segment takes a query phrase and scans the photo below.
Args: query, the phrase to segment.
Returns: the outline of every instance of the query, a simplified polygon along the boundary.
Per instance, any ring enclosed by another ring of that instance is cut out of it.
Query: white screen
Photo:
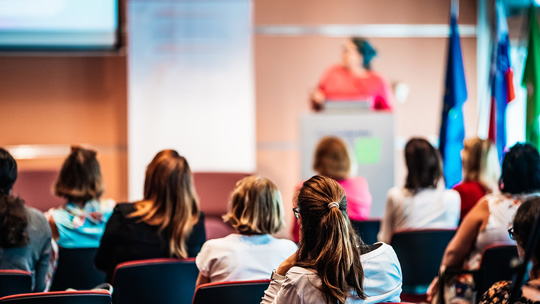
[[[255,172],[255,113],[252,47],[251,3],[247,0],[199,1],[179,1],[131,0],[128,4],[129,43],[128,47],[129,87],[128,112],[129,189],[130,199],[141,199],[145,168],[159,149],[174,148],[188,160],[192,171],[238,172]]]

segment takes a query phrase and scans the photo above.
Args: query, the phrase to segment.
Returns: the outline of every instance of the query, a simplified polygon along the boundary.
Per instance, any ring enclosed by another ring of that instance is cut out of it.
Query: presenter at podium
[[[369,109],[378,110],[386,110],[390,111],[392,108],[392,93],[390,87],[384,78],[375,72],[371,70],[370,62],[376,56],[376,52],[373,48],[365,39],[357,38],[353,38],[344,43],[341,58],[341,63],[329,67],[322,76],[317,88],[310,96],[311,103],[314,110],[318,111],[324,108],[325,103],[331,103],[336,102],[345,103],[354,102]]]

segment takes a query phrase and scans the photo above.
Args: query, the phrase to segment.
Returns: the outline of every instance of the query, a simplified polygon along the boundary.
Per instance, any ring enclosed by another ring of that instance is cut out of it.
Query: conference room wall
[[[7,147],[26,145],[37,150],[38,158],[18,159],[19,170],[59,170],[64,159],[69,151],[69,144],[86,144],[97,149],[106,189],[105,196],[119,200],[127,200],[127,119],[126,58],[121,56],[76,57],[23,56],[0,56],[0,119],[1,125],[0,146]],[[41,202],[28,202],[29,204],[39,207]]]

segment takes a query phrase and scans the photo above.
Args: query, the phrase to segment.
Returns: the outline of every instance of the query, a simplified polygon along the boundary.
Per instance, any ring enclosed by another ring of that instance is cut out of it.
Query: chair
[[[205,224],[207,240],[224,237],[236,231],[230,224],[223,222],[222,215],[227,214],[227,209],[229,197],[235,186],[237,181],[249,175],[245,173],[227,172],[194,172],[194,183],[198,193],[201,211],[205,212]]]
[[[369,220],[359,221],[351,220],[351,224],[357,233],[366,244],[373,244],[377,242],[377,236],[379,232],[380,226],[380,219],[367,219]]]
[[[0,270],[0,297],[17,294],[27,293],[31,293],[32,283],[32,277],[30,272],[19,270]]]
[[[480,267],[475,276],[475,284],[476,286],[478,299],[496,282],[504,280],[512,280],[515,271],[511,268],[511,263],[514,258],[518,258],[518,254],[516,245],[510,244],[493,244],[495,245],[488,246],[483,253]]]
[[[81,290],[86,290],[91,289],[104,282],[105,282],[105,274],[96,269],[94,265],[94,259],[97,249],[98,248],[78,248],[74,249],[64,248],[59,248],[59,254],[58,265],[54,275],[50,291],[61,291],[70,288]]]
[[[59,292],[52,292],[32,293],[8,296],[6,297],[0,298],[0,303],[21,304],[111,304],[111,295],[105,291],[61,291]]]
[[[396,253],[401,265],[403,281],[401,299],[405,301],[416,302],[425,300],[427,289],[434,278],[437,276],[444,252],[448,244],[455,234],[455,230],[445,229],[428,229],[424,230],[411,230],[396,232],[392,237],[391,244]]]
[[[181,304],[187,304],[191,303],[193,298],[198,272],[194,259],[183,260],[173,259],[151,259],[121,263],[117,266],[112,280],[114,288],[113,296],[115,304],[166,304],[170,303]]]
[[[210,283],[201,285],[196,289],[194,298],[193,299],[193,304],[199,304],[216,303],[216,299],[219,299],[219,304],[249,304],[260,303],[265,291],[268,287],[270,283],[270,280],[255,280],[251,281],[224,282],[214,283]]]
[[[513,244],[502,243],[488,246],[483,252],[479,270],[469,270],[452,268],[446,269],[443,275],[443,282],[449,277],[454,275],[467,273],[473,275],[475,286],[477,300],[477,304],[484,293],[496,282],[506,280],[512,280],[515,271],[514,270],[511,265],[513,259],[518,258],[517,246]]]

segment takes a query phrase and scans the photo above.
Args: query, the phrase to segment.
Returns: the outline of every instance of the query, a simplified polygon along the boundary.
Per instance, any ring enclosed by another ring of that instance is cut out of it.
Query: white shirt
[[[200,273],[212,282],[269,279],[273,270],[278,268],[281,263],[294,253],[297,249],[296,244],[289,240],[275,238],[269,235],[249,235],[232,234],[223,238],[208,240],[203,246],[196,258],[196,263]]]
[[[379,243],[380,247],[372,251],[361,256],[361,262],[364,272],[364,277],[363,286],[364,292],[367,296],[365,300],[355,297],[348,297],[346,303],[360,303],[367,304],[387,302],[400,302],[400,298],[402,282],[402,275],[399,261],[392,247],[383,243]],[[274,275],[278,279],[274,279],[267,290],[261,304],[280,303],[292,304],[296,303],[323,304],[327,304],[325,297],[318,288],[321,286],[321,281],[317,273],[313,270],[295,266],[290,269],[285,276]]]
[[[509,238],[508,230],[512,225],[514,216],[526,195],[521,197],[517,196],[514,197],[499,193],[485,195],[483,199],[487,200],[489,209],[489,217],[487,225],[479,232],[472,250],[464,265],[465,269],[477,270],[480,266],[481,258],[486,248],[491,245],[499,243],[514,244],[516,242]]]
[[[390,189],[387,195],[387,200],[384,217],[381,222],[381,228],[378,236],[378,240],[383,242],[390,243],[393,233],[397,231],[411,229],[455,229],[459,223],[460,210],[461,200],[458,192],[454,190],[448,190],[441,186],[440,187],[423,189],[413,195],[408,189],[397,187]]]

